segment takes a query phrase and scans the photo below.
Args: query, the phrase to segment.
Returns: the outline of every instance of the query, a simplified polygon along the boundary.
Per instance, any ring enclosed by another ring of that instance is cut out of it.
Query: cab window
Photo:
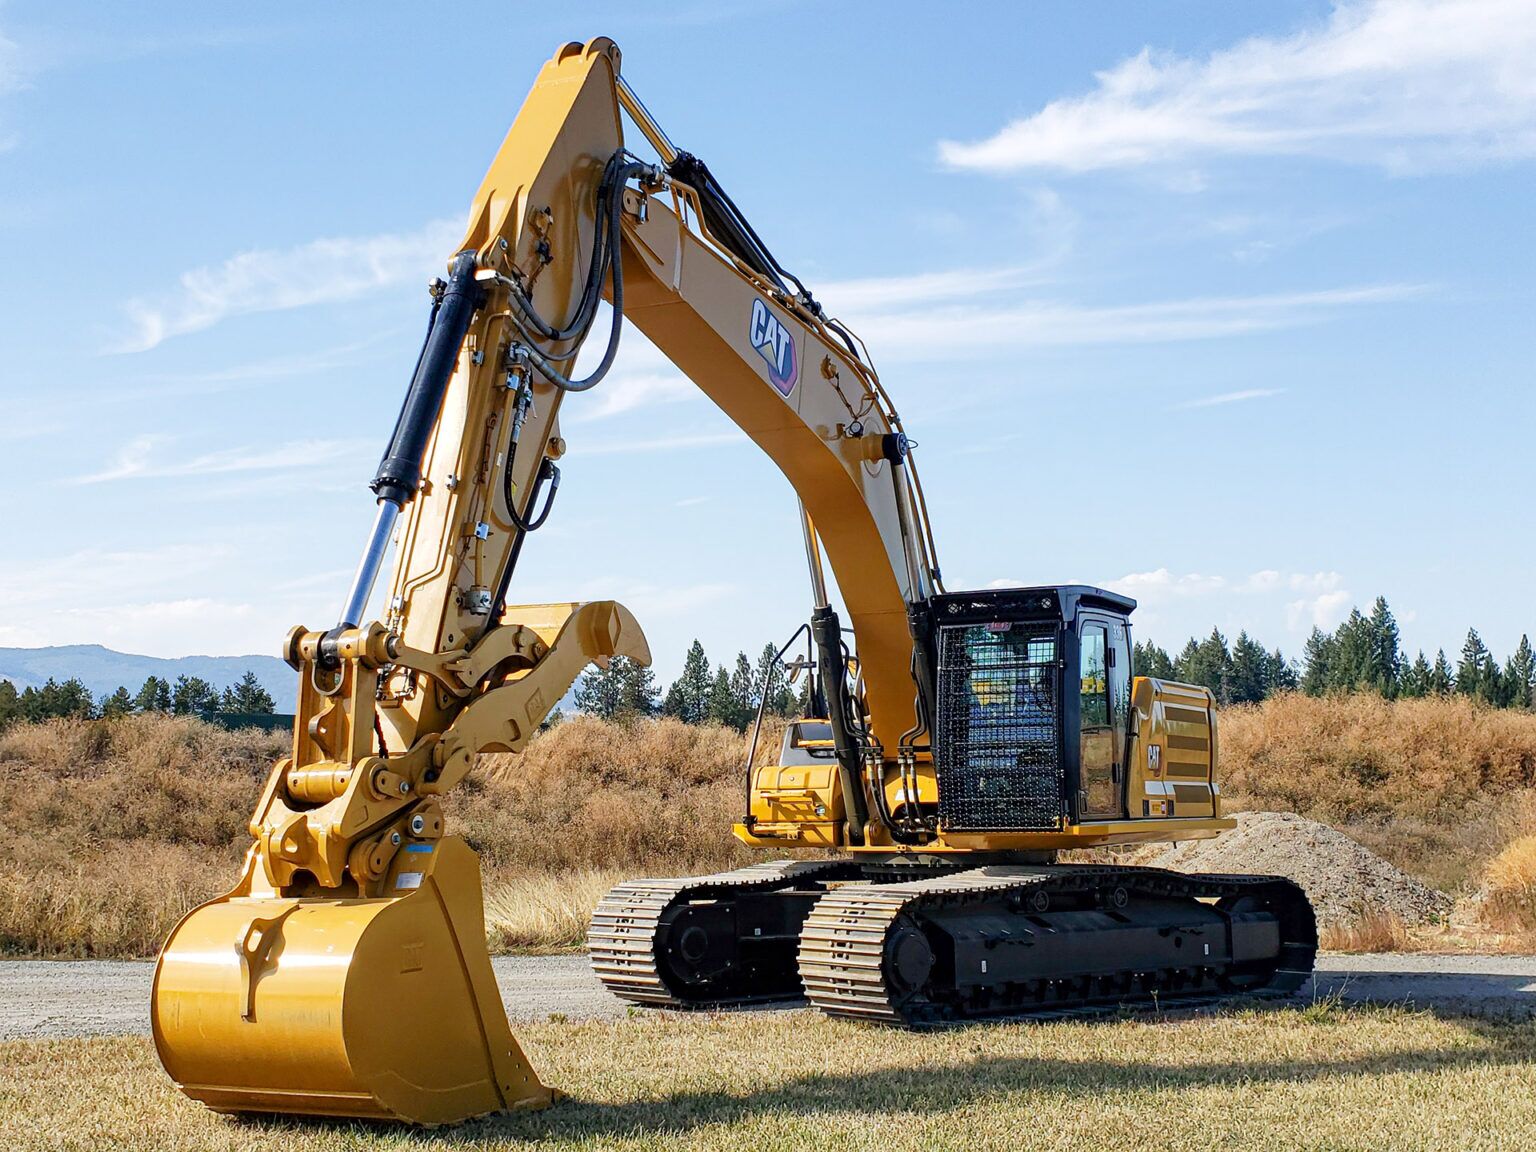
[[[1086,728],[1108,727],[1109,722],[1108,687],[1106,660],[1107,637],[1105,627],[1095,624],[1086,626],[1081,635],[1080,686],[1080,705],[1081,727]]]

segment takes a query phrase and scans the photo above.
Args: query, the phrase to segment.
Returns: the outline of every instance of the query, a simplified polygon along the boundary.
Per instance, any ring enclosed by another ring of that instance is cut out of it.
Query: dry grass
[[[105,957],[152,955],[183,913],[231,885],[249,843],[247,824],[265,774],[287,744],[282,733],[226,732],[191,719],[150,715],[109,722],[60,721],[17,727],[0,734],[0,769],[8,780],[0,795],[0,953],[48,956]],[[561,949],[580,944],[592,906],[612,883],[646,873],[708,872],[754,859],[729,833],[740,808],[745,740],[733,731],[666,720],[624,726],[578,717],[541,736],[522,757],[490,756],[447,804],[450,824],[481,852],[487,877],[488,939],[496,949]],[[777,748],[777,733],[769,733],[763,748]]]
[[[231,883],[249,841],[246,825],[262,779],[286,742],[282,734],[222,731],[185,718],[137,716],[113,722],[57,721],[0,732],[0,912],[0,953],[69,956],[151,955],[181,913]],[[618,726],[579,716],[542,735],[520,756],[489,756],[448,804],[450,825],[482,852],[493,918],[488,930],[493,947],[559,949],[581,940],[587,911],[610,879],[715,871],[759,858],[733,840],[729,827],[740,812],[745,739],[732,731],[662,720]],[[1415,876],[1447,891],[1467,891],[1511,842],[1536,834],[1536,715],[1491,710],[1462,699],[1388,702],[1369,697],[1322,700],[1291,696],[1223,713],[1221,755],[1225,794],[1231,807],[1292,810],[1335,825]],[[1514,890],[1487,906],[1514,939],[1536,939],[1536,929],[1515,929]],[[1361,947],[1395,937],[1383,924],[1362,924],[1348,931]],[[776,751],[779,733],[766,733],[759,756]]]
[[[1536,835],[1524,835],[1512,841],[1486,868],[1481,906],[1483,918],[1490,926],[1506,931],[1529,935],[1536,934]]]
[[[1407,872],[1444,891],[1453,892],[1475,883],[1483,868],[1536,813],[1536,713],[1492,709],[1460,697],[1389,702],[1370,695],[1320,699],[1288,694],[1255,706],[1226,709],[1220,719],[1222,790],[1232,807],[1296,812],[1336,827]]]
[[[1347,924],[1326,926],[1320,930],[1320,945],[1324,950],[1354,953],[1398,952],[1415,950],[1416,937],[1412,936],[1400,917],[1388,912],[1377,911],[1366,914]]]
[[[617,884],[635,877],[623,870],[574,869],[558,873],[529,873],[487,877],[485,911],[487,939],[493,951],[541,952],[566,951],[583,948],[593,909],[603,896]]]
[[[549,1023],[520,1028],[520,1036],[540,1075],[570,1095],[551,1110],[424,1133],[394,1126],[219,1118],[179,1096],[160,1072],[148,1041],[138,1039],[18,1042],[0,1046],[0,1125],[12,1150],[288,1150],[571,1148],[684,1149],[832,1147],[897,1152],[908,1149],[1093,1149],[1097,1152],[1151,1152],[1155,1149],[1510,1149],[1536,1146],[1536,1026],[1460,1021],[1390,1009],[1345,1009],[1326,1002],[1304,1009],[1183,1018],[988,1026],[924,1035],[892,1033],[801,1013],[635,1018],[613,1022]]]

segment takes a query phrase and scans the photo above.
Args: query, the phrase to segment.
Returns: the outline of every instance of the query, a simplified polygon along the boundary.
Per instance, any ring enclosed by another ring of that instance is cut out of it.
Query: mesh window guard
[[[1020,831],[1054,829],[1060,824],[1064,790],[1059,731],[1058,625],[1054,622],[1010,622],[941,626],[939,631],[937,775],[941,826],[954,831]]]

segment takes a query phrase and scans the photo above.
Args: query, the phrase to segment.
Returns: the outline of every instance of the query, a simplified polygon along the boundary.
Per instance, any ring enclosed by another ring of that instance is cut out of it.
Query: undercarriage
[[[1280,877],[1189,875],[1157,869],[1101,865],[960,862],[952,859],[875,858],[772,862],[706,877],[631,882],[618,886],[597,906],[589,939],[593,968],[610,991],[635,1003],[677,1007],[718,1007],[804,997],[824,1013],[909,1028],[995,1017],[1047,1014],[1240,996],[1274,997],[1296,992],[1311,974],[1318,942],[1312,909],[1300,887]]]

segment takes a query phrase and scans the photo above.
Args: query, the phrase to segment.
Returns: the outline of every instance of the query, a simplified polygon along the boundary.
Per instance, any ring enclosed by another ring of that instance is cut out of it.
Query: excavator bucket
[[[261,867],[252,853],[245,881],[231,894],[195,908],[174,930],[158,960],[152,1002],[152,1028],[157,1051],[167,1071],[187,1094],[219,1112],[270,1112],[387,1119],[430,1125],[451,1123],[487,1113],[549,1105],[555,1094],[539,1082],[508,1027],[485,942],[478,858],[461,838],[406,843],[392,860],[382,898],[285,898],[252,891]]]

